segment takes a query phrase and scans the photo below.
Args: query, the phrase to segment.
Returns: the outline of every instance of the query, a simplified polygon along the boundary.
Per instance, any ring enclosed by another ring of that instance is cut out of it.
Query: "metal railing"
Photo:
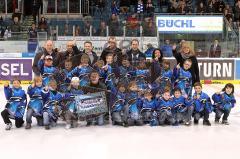
[[[89,14],[89,0],[64,0],[60,1],[56,0],[47,0],[49,1],[44,0],[43,3],[43,14],[60,14]]]

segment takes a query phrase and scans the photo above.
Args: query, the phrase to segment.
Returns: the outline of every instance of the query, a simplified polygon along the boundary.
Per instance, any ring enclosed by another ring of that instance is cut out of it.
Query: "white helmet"
[[[71,82],[80,82],[80,81],[79,77],[73,77],[71,80]]]

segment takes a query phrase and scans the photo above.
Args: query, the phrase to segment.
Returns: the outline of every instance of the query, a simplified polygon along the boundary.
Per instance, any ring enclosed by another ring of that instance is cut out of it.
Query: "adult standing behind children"
[[[52,56],[53,60],[53,65],[54,67],[58,67],[61,62],[61,54],[57,52],[57,49],[54,49],[53,41],[49,40],[47,42],[46,40],[45,47],[44,45],[43,51],[40,52],[35,55],[33,65],[32,67],[34,74],[39,76],[40,75],[40,71],[38,67],[38,63],[42,56],[44,56],[44,57],[48,55]]]
[[[151,82],[154,82],[160,75],[161,77],[162,69],[162,62],[163,57],[162,53],[160,49],[156,49],[153,51],[152,58],[152,62],[150,67],[151,73]]]
[[[105,64],[106,63],[106,59],[105,61],[107,54],[112,53],[114,56],[114,62],[117,62],[118,65],[121,65],[122,54],[122,50],[118,48],[117,47],[117,42],[115,37],[110,37],[108,41],[108,47],[104,49],[100,57],[100,59],[104,60]]]
[[[183,42],[179,51],[178,53],[176,50],[176,45],[173,46],[173,55],[177,61],[177,64],[181,63],[180,64],[180,66],[183,67],[183,64],[185,60],[190,59],[192,62],[192,64],[189,70],[192,76],[192,85],[194,85],[194,83],[199,82],[200,82],[199,72],[198,61],[196,57],[195,52],[192,50],[187,42]]]
[[[73,67],[75,67],[79,65],[80,63],[81,55],[79,50],[76,44],[76,40],[72,40],[74,41],[68,41],[66,47],[66,51],[64,51],[62,55],[63,57],[62,56],[63,60],[61,62],[60,66],[63,67],[64,67],[64,64],[65,60],[70,59],[72,62]]]
[[[81,56],[84,54],[88,55],[89,59],[90,59],[89,61],[89,65],[92,66],[97,62],[98,58],[97,54],[93,50],[92,42],[90,41],[85,41],[84,44],[84,49],[81,54]]]
[[[132,65],[136,67],[136,65],[137,67],[141,59],[146,59],[145,53],[144,55],[139,49],[139,41],[137,39],[133,39],[131,42],[131,49],[126,53],[128,57],[128,59]]]

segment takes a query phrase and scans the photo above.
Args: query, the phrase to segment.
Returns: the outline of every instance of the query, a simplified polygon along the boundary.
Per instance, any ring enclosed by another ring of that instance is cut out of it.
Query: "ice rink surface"
[[[219,124],[218,125],[214,124],[214,113],[212,113],[210,120],[212,124],[212,127],[203,126],[201,120],[198,126],[193,125],[189,127],[183,126],[174,127],[170,126],[160,127],[152,127],[148,126],[134,127],[127,128],[109,125],[101,127],[96,126],[88,127],[81,125],[77,128],[68,130],[65,130],[65,124],[61,121],[57,127],[50,130],[46,130],[42,127],[36,127],[35,119],[31,130],[25,130],[24,128],[16,129],[14,125],[11,131],[5,131],[5,126],[2,119],[0,119],[0,159],[81,159],[162,159],[168,159],[172,158],[181,159],[238,159],[240,156],[240,101],[240,85],[235,85],[235,95],[237,102],[236,107],[233,109],[229,118],[230,125],[227,126]],[[223,85],[215,85],[204,85],[203,90],[211,96],[214,92],[219,91],[223,88]],[[1,101],[1,111],[4,107],[6,102],[3,92],[2,85],[0,89]]]

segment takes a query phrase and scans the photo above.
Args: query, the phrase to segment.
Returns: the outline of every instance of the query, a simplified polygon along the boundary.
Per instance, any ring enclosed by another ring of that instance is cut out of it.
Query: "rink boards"
[[[198,58],[199,72],[200,78],[202,83],[207,84],[225,84],[229,82],[236,84],[240,84],[240,58]],[[2,84],[6,81],[8,81],[14,78],[14,77],[18,77],[22,82],[22,84],[27,84],[31,83],[34,73],[33,75],[32,68],[33,58],[34,54],[27,56],[29,54],[25,53],[1,53],[0,56],[0,84]],[[175,58],[164,58],[169,60],[172,68],[176,65],[176,62]],[[147,61],[150,62],[149,58]]]

